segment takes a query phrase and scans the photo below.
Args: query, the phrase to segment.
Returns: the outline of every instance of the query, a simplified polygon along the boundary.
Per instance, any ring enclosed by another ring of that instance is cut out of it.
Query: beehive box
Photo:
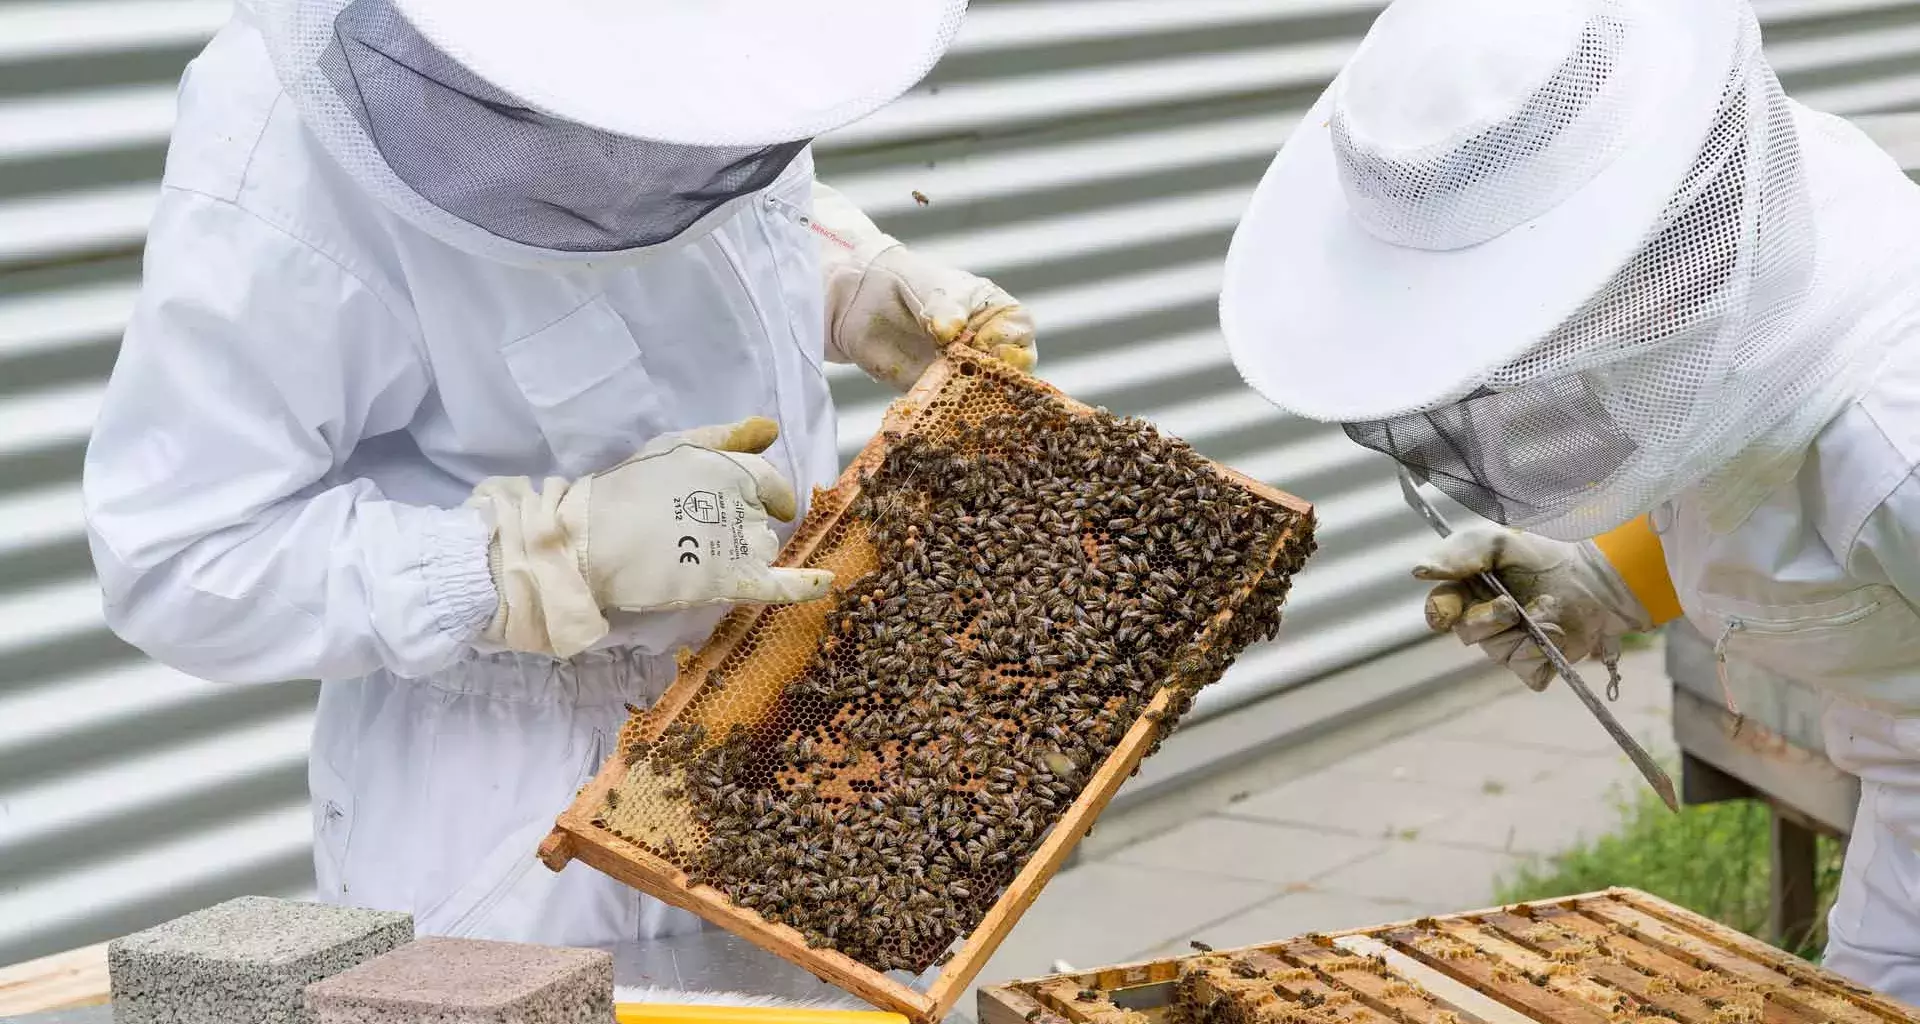
[[[628,721],[616,753],[557,822],[540,855],[556,871],[575,858],[663,900],[693,911],[881,1007],[926,1021],[944,1014],[1137,763],[1242,646],[1275,628],[1290,578],[1313,548],[1309,505],[1205,460],[1145,425],[1092,410],[990,358],[955,349],[889,410],[881,430],[831,491],[820,491],[778,562],[835,571],[834,599],[787,607],[738,609],[723,621],[654,708]]]
[[[1915,1024],[1915,1011],[1717,923],[1639,891],[1617,889],[1555,901],[1522,905],[1065,974],[983,988],[979,996],[979,1024],[1664,1024]]]

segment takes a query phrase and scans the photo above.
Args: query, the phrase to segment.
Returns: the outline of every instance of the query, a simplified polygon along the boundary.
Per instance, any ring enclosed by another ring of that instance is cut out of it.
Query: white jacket
[[[1835,904],[1830,914],[1824,964],[1844,976],[1909,1002],[1920,1003],[1920,609],[1920,344],[1920,339],[1895,346],[1869,390],[1832,420],[1814,441],[1797,476],[1737,527],[1722,535],[1707,529],[1698,501],[1687,495],[1654,514],[1670,577],[1688,621],[1711,638],[1731,672],[1750,662],[1831,695],[1823,725],[1827,756],[1861,780],[1861,799]]]
[[[1690,623],[1712,639],[1730,663],[1747,661],[1878,710],[1899,715],[1920,715],[1920,520],[1920,336],[1894,348],[1868,391],[1834,418],[1816,438],[1793,482],[1776,490],[1742,525],[1724,534],[1712,533],[1691,494],[1653,515],[1677,596]]]
[[[823,369],[823,286],[813,238],[799,221],[810,205],[811,158],[803,156],[773,187],[710,235],[645,260],[527,269],[488,262],[437,242],[372,202],[306,133],[275,78],[258,34],[240,15],[189,67],[146,256],[145,279],[87,454],[83,491],[89,535],[112,629],[159,661],[212,681],[323,680],[311,766],[321,896],[415,912],[420,931],[573,943],[606,942],[691,926],[692,920],[578,865],[557,876],[534,864],[534,846],[608,750],[629,703],[646,704],[672,678],[672,653],[703,638],[720,611],[622,618],[600,648],[570,663],[475,652],[474,639],[495,608],[481,519],[459,505],[485,476],[572,477],[613,464],[659,433],[762,415],[780,422],[781,440],[768,455],[804,496],[836,474],[833,409]]]

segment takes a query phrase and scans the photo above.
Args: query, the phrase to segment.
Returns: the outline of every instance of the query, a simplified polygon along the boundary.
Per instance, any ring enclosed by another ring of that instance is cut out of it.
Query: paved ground
[[[1640,779],[1574,695],[1559,685],[1537,696],[1515,682],[1477,681],[1479,697],[1462,708],[1460,694],[1437,694],[1427,702],[1445,702],[1440,714],[1415,706],[1398,711],[1406,732],[1290,774],[1284,751],[1261,774],[1280,783],[1251,791],[1169,797],[1127,815],[1156,818],[1161,830],[1117,848],[1098,850],[1055,878],[980,976],[989,981],[1048,974],[1057,959],[1084,968],[1182,951],[1193,938],[1221,947],[1475,908],[1491,903],[1497,876],[1611,828],[1618,820],[1616,800]],[[1633,653],[1622,665],[1626,683],[1614,713],[1659,756],[1671,749],[1668,684],[1658,649]],[[971,993],[959,1007],[972,1013]]]

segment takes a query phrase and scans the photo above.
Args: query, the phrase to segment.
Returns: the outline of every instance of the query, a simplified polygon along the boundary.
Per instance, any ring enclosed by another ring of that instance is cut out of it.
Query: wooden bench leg
[[[1813,933],[1818,911],[1815,889],[1816,871],[1816,833],[1775,808],[1771,812],[1771,884],[1769,934],[1774,943],[1802,944]]]

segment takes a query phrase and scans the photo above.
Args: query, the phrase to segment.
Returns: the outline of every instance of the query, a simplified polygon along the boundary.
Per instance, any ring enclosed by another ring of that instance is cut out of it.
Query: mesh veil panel
[[[1691,168],[1635,257],[1567,321],[1519,358],[1488,373],[1469,396],[1437,409],[1344,426],[1349,437],[1408,466],[1478,515],[1501,524],[1526,527],[1552,521],[1572,523],[1573,533],[1600,532],[1671,495],[1655,493],[1679,467],[1671,454],[1688,452],[1702,426],[1717,419],[1708,404],[1736,377],[1742,343],[1754,325],[1805,294],[1794,273],[1803,265],[1777,236],[1800,226],[1791,195],[1799,176],[1790,120],[1765,115],[1785,108],[1757,95],[1745,74],[1730,80],[1717,117]],[[1789,193],[1777,211],[1766,205],[1774,192]]]
[[[1578,168],[1602,166],[1607,154],[1617,150],[1625,127],[1621,96],[1627,89],[1618,68],[1627,28],[1609,4],[1602,4],[1599,13],[1588,21],[1573,52],[1512,115],[1415,152],[1380,153],[1359,145],[1343,108],[1336,106],[1329,122],[1351,211],[1373,234],[1398,245],[1437,250],[1456,249],[1483,242],[1539,214],[1587,180]]]
[[[334,19],[332,40],[319,58],[320,69],[396,177],[424,199],[449,214],[504,239],[546,250],[581,253],[626,251],[670,241],[728,202],[770,186],[811,140],[753,149],[674,145],[616,135],[531,110],[436,49],[384,0],[354,0]]]
[[[1439,409],[1376,421],[1344,424],[1345,433],[1356,443],[1387,454],[1482,518],[1507,525],[1557,515],[1624,465],[1635,455],[1636,443],[1617,427],[1581,376],[1569,376],[1510,392],[1482,391]]]

